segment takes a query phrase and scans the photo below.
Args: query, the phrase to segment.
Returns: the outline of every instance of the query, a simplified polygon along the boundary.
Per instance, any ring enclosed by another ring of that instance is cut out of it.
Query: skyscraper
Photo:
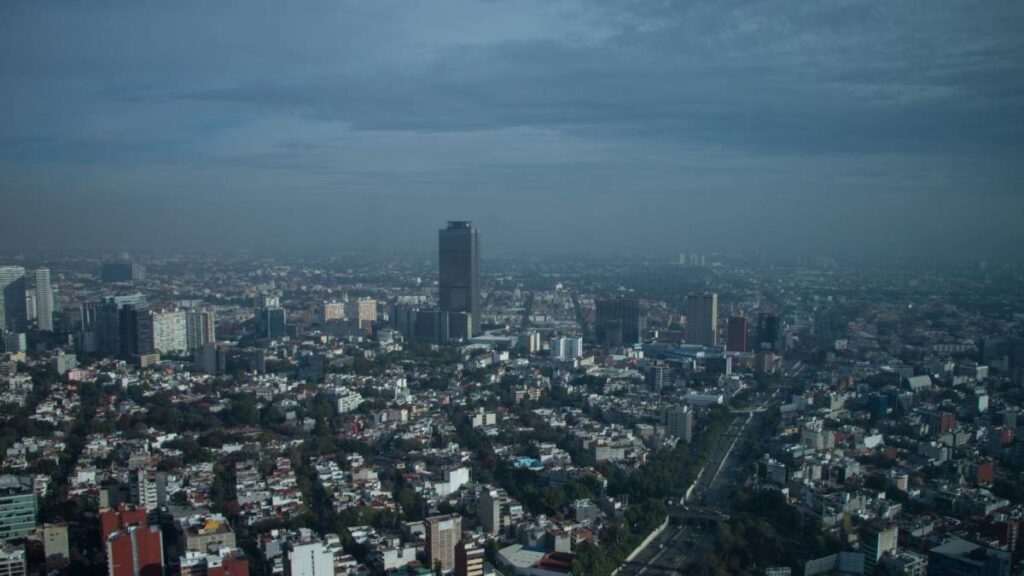
[[[630,346],[641,342],[646,328],[646,318],[640,307],[638,299],[633,298],[616,298],[595,301],[596,313],[596,329],[598,342],[607,347]]]
[[[27,313],[25,291],[25,268],[18,266],[1,266],[0,271],[0,290],[3,294],[0,298],[0,329],[18,333],[27,331]]]
[[[201,350],[205,344],[216,341],[215,318],[213,310],[189,310],[186,314],[186,329],[187,345],[189,350]]]
[[[742,316],[733,316],[728,319],[727,330],[727,350],[737,352],[747,352],[747,335],[749,327],[746,317]]]
[[[776,313],[762,312],[758,314],[758,327],[757,334],[759,350],[776,351],[780,349],[781,331],[781,327],[779,317]]]
[[[451,571],[455,566],[455,545],[461,538],[461,516],[457,514],[451,514],[426,518],[424,522],[426,530],[426,548],[429,566],[432,570],[438,565],[442,571]]]
[[[53,303],[54,301],[49,269],[43,268],[35,270],[35,290],[38,327],[40,331],[53,331]]]
[[[480,254],[479,234],[469,221],[449,221],[447,228],[439,230],[439,307],[442,312],[469,313],[469,334],[460,334],[461,325],[452,327],[452,338],[469,338],[479,333],[481,318],[481,291],[479,262]]]
[[[685,311],[687,319],[685,338],[687,343],[705,346],[717,346],[717,321],[718,295],[714,293],[705,293],[703,294],[692,294],[686,297],[685,304]]]

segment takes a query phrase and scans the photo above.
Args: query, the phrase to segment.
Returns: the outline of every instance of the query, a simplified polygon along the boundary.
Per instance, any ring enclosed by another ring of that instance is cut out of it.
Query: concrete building
[[[894,524],[889,525],[873,525],[863,526],[860,531],[860,548],[864,555],[864,574],[873,575],[879,562],[886,553],[894,552],[897,548],[898,542],[898,527]]]
[[[437,567],[446,572],[455,569],[455,545],[461,538],[461,516],[457,514],[444,515],[426,518],[424,522],[426,537],[426,548],[428,559],[428,565],[431,570]]]
[[[16,547],[6,543],[0,550],[0,576],[25,576],[27,573],[27,559],[24,547]]]
[[[186,342],[188,350],[201,350],[205,344],[216,341],[215,318],[213,310],[190,310],[186,312]]]
[[[53,324],[54,298],[49,269],[44,268],[36,269],[34,274],[35,282],[36,318],[39,331],[52,332],[54,328]]]
[[[674,436],[687,443],[691,443],[693,434],[694,413],[691,407],[687,405],[685,406],[669,408],[665,410],[664,415],[665,432],[666,436]]]
[[[36,529],[38,506],[32,476],[21,476],[5,475],[0,477],[0,541],[7,541],[13,539],[26,537],[34,533]]]
[[[188,326],[185,310],[172,310],[152,313],[151,318],[153,350],[160,353],[180,353],[189,349]]]
[[[581,337],[561,337],[551,339],[550,346],[551,356],[556,359],[564,361],[574,359],[582,356],[583,346],[583,342]]]
[[[456,545],[455,556],[455,576],[483,576],[484,572],[485,552],[483,548],[474,544],[462,540]]]
[[[312,542],[308,543],[294,544],[288,552],[287,556],[289,572],[289,576],[334,576],[334,557],[332,551],[321,542]]]

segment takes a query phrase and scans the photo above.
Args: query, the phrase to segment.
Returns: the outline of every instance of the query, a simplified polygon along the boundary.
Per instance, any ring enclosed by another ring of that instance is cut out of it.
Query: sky
[[[251,249],[271,251],[430,251],[436,247],[436,230],[450,219],[475,221],[486,253],[674,254],[680,251],[880,258],[1024,260],[1024,2],[801,0],[783,2],[718,0],[557,0],[305,1],[45,2],[10,0],[0,3],[0,225],[5,249]]]

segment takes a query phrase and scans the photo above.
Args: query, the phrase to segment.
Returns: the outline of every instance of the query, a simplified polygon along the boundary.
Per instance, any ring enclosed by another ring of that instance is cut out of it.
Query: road
[[[673,518],[668,527],[635,557],[618,571],[617,576],[685,574],[687,566],[698,558],[703,551],[713,551],[715,543],[715,523],[728,517],[730,495],[734,487],[741,485],[752,471],[741,461],[744,454],[743,446],[759,428],[758,421],[765,410],[775,406],[777,391],[761,398],[758,404],[746,410],[737,411],[722,439],[715,448],[697,479],[696,486],[685,503],[670,508],[670,514]],[[797,374],[801,367],[799,363],[785,371],[784,375]],[[672,502],[683,502],[683,494],[677,494]]]

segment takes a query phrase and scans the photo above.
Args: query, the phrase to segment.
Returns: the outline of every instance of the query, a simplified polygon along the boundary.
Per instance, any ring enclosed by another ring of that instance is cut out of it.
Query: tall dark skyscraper
[[[778,315],[773,313],[761,312],[758,316],[758,349],[762,350],[773,351],[781,350],[781,323]]]
[[[633,298],[615,298],[606,300],[599,300],[595,301],[596,311],[596,331],[597,339],[602,345],[607,347],[630,346],[641,342],[646,328],[646,317],[637,299]]]
[[[468,313],[470,333],[463,336],[467,338],[480,333],[481,311],[481,293],[479,258],[480,254],[479,234],[469,221],[449,221],[447,228],[439,230],[439,308],[442,312],[457,313]],[[452,337],[462,337],[461,331],[452,329]]]
[[[27,328],[26,290],[25,268],[18,266],[1,266],[0,271],[0,330],[5,330],[13,332],[25,332]]]

